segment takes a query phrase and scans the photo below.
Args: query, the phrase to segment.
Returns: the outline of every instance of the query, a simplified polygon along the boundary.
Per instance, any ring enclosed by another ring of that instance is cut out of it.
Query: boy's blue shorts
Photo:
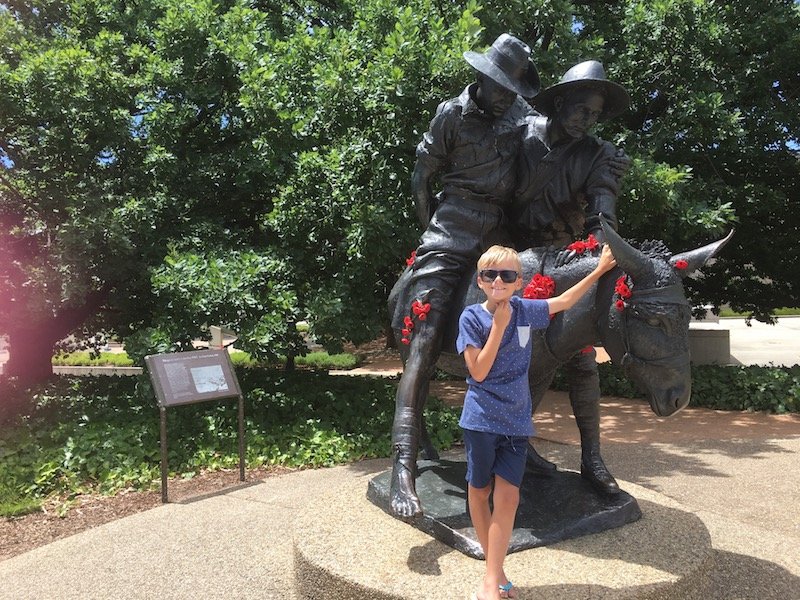
[[[473,488],[483,488],[490,484],[493,475],[498,475],[516,487],[520,487],[525,469],[528,441],[527,437],[501,435],[490,433],[464,429],[463,434],[466,452],[467,464],[466,480]]]

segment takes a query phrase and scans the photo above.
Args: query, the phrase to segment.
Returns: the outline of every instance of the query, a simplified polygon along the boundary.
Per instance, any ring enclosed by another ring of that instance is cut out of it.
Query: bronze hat
[[[485,54],[471,51],[464,52],[464,57],[471,66],[505,88],[516,93],[524,98],[533,98],[539,91],[541,86],[538,73],[533,63],[530,59],[530,48],[520,40],[508,34],[502,34],[495,41]]]
[[[564,96],[574,89],[582,87],[595,88],[605,96],[604,109],[599,119],[601,121],[610,119],[622,113],[630,106],[630,96],[624,87],[607,79],[603,65],[595,60],[589,60],[578,64],[569,69],[557,84],[549,87],[536,96],[532,103],[539,112],[549,117],[554,115],[554,99],[559,96]]]

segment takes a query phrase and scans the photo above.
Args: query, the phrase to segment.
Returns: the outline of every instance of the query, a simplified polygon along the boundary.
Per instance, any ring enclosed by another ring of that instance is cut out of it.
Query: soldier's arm
[[[412,189],[418,221],[426,228],[435,209],[435,199],[432,187],[433,178],[446,167],[449,153],[456,125],[455,118],[457,112],[449,101],[440,104],[427,132],[423,136],[422,140],[417,147],[416,154],[417,158],[412,176]]]

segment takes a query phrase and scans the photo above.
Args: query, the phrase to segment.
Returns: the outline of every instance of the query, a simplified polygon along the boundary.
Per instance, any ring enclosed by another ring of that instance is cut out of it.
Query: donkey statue
[[[529,375],[534,412],[540,403],[558,368],[588,345],[602,344],[614,363],[622,366],[624,373],[644,391],[654,414],[663,417],[674,414],[690,402],[691,380],[688,332],[691,310],[681,280],[714,257],[730,239],[733,231],[723,240],[673,256],[661,241],[644,242],[638,249],[626,242],[610,227],[603,224],[604,233],[617,261],[617,267],[607,273],[572,309],[557,314],[547,329],[536,332],[532,346],[532,361]],[[423,514],[415,486],[417,452],[421,442],[428,458],[439,458],[428,438],[422,414],[434,365],[429,365],[423,373],[404,373],[411,383],[401,384],[397,398],[394,428],[408,433],[402,444],[395,444],[390,496],[391,513],[399,518],[413,518]],[[597,253],[586,252],[565,265],[554,267],[557,250],[552,248],[533,248],[520,253],[524,281],[530,281],[536,274],[552,278],[557,293],[567,289],[588,274],[597,264]],[[466,373],[463,359],[455,354],[455,334],[459,315],[465,306],[483,301],[475,285],[476,275],[473,271],[465,280],[442,338],[442,351],[438,364],[449,372]],[[389,297],[389,312],[393,313],[399,288],[407,278],[401,276]],[[530,447],[529,458],[544,461]],[[407,362],[406,350],[402,359]]]

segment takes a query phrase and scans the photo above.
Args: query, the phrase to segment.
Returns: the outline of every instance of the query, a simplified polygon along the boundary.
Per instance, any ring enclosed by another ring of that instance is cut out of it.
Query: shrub
[[[27,391],[33,403],[30,415],[0,429],[0,516],[35,508],[49,493],[63,496],[89,490],[109,494],[125,488],[146,489],[159,485],[159,413],[148,377],[115,378],[97,377],[62,377]],[[247,465],[252,467],[268,464],[290,467],[330,466],[370,457],[389,456],[390,434],[394,411],[395,382],[378,378],[332,376],[320,371],[291,372],[254,368],[237,370],[245,399]],[[238,425],[235,399],[174,407],[167,411],[170,467],[172,474],[190,475],[205,469],[234,468],[238,463]],[[441,449],[451,446],[460,436],[456,412],[433,399],[425,411],[430,436]]]
[[[736,366],[692,365],[692,393],[690,405],[723,410],[765,411],[775,413],[800,412],[800,365],[789,367],[763,366]],[[604,395],[628,398],[641,398],[642,394],[629,379],[624,376],[621,369],[608,362],[599,365],[601,390]],[[555,389],[567,390],[566,379],[562,373],[558,373],[554,382]]]
[[[52,364],[58,366],[133,366],[134,363],[125,352],[118,353],[102,352],[98,354],[94,354],[88,351],[78,351],[76,352],[59,354],[53,357]]]

